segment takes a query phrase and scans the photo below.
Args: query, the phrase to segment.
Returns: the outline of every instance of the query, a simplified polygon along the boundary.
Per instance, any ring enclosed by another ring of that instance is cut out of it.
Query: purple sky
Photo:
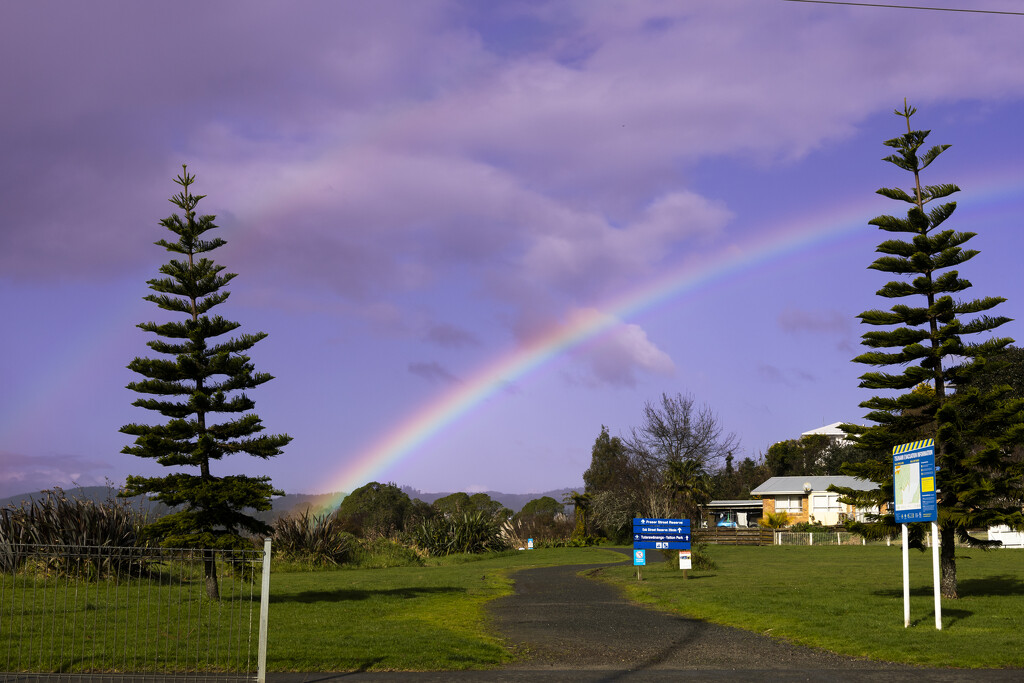
[[[538,334],[683,267],[819,225],[823,237],[682,292],[524,375],[383,470],[377,478],[426,490],[538,491],[580,484],[602,423],[618,434],[637,424],[644,402],[681,391],[710,406],[743,443],[740,455],[757,457],[772,443],[836,420],[860,420],[869,391],[858,389],[859,311],[888,305],[872,294],[887,278],[867,269],[881,236],[867,220],[903,207],[873,194],[881,186],[908,186],[908,178],[884,162],[882,141],[903,132],[892,111],[908,97],[933,144],[953,144],[924,180],[961,185],[954,228],[977,231],[980,255],[961,270],[976,286],[968,294],[1008,296],[999,313],[1020,319],[1024,192],[1024,17],[819,5],[768,0],[581,2],[0,3],[0,142],[0,297],[5,321],[0,351],[0,496],[74,482],[87,485],[160,470],[120,451],[130,440],[119,426],[158,417],[132,406],[130,358],[150,353],[137,323],[168,316],[142,298],[167,253],[151,243],[169,234],[157,222],[171,213],[172,179],[186,162],[229,244],[213,256],[237,276],[221,314],[269,337],[253,349],[254,364],[277,378],[251,394],[268,429],[295,437],[285,454],[268,464],[236,456],[214,473],[266,473],[288,493],[331,491],[345,469],[419,410]],[[1019,2],[984,0],[985,9],[1018,10]],[[1004,333],[1024,339],[1016,321]]]

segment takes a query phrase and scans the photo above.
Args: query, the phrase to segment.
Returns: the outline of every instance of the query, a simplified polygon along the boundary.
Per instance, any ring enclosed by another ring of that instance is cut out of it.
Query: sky
[[[737,458],[758,458],[773,443],[836,421],[861,421],[869,391],[859,388],[860,311],[892,305],[874,294],[890,277],[867,268],[883,235],[867,221],[883,213],[905,215],[905,206],[874,194],[879,187],[910,187],[907,174],[881,160],[906,123],[892,113],[906,101],[918,108],[914,128],[933,130],[928,143],[953,145],[926,172],[924,182],[960,185],[952,227],[979,233],[968,245],[981,253],[960,270],[975,286],[966,295],[1007,297],[996,312],[1019,320],[1024,186],[1024,16],[816,4],[778,0],[418,2],[50,2],[0,3],[0,207],[0,495],[158,474],[165,468],[120,452],[132,440],[118,430],[130,422],[158,423],[160,416],[132,406],[130,359],[153,354],[138,323],[174,319],[142,298],[169,254],[152,243],[172,235],[160,226],[184,163],[227,245],[210,255],[236,276],[218,313],[268,337],[250,351],[253,364],[276,378],[249,393],[268,433],[288,433],[294,440],[272,461],[236,455],[214,465],[214,474],[263,474],[288,493],[347,491],[373,480],[435,491],[539,492],[580,485],[602,425],[616,436],[639,424],[645,402],[680,393],[708,407],[740,442]],[[1016,12],[1019,2],[983,0],[970,8]],[[1021,340],[1023,324],[1014,320],[999,333]]]

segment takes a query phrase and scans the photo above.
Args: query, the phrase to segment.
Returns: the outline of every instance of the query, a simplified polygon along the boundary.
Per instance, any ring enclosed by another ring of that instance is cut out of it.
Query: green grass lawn
[[[622,554],[600,549],[566,548],[432,559],[424,566],[287,572],[288,563],[276,562],[272,568],[269,618],[268,671],[449,670],[492,667],[513,660],[513,656],[486,622],[485,602],[511,593],[514,569],[559,564],[590,564],[623,560]],[[112,671],[150,672],[255,670],[259,588],[232,580],[226,572],[221,581],[222,601],[205,599],[201,575],[175,566],[149,578],[81,580],[42,571],[17,575],[0,574],[0,671],[61,672]]]
[[[911,550],[911,628],[904,628],[901,555],[899,546],[777,546],[759,547],[709,546],[711,558],[720,566],[715,571],[691,572],[688,581],[673,563],[654,564],[643,571],[640,583],[632,566],[612,567],[602,572],[606,579],[624,587],[631,599],[675,612],[845,654],[865,656],[880,660],[946,667],[1024,667],[1024,550],[958,550],[958,575],[961,599],[942,602],[943,630],[935,630],[931,554]]]
[[[934,630],[930,554],[911,553],[912,627],[904,630],[900,549],[881,546],[746,547],[712,546],[709,552],[720,568],[684,578],[670,562],[645,567],[641,583],[628,562],[602,570],[602,577],[622,586],[632,599],[664,609],[842,653],[923,665],[965,667],[1022,667],[1024,661],[1024,550],[966,551],[958,563],[962,599],[943,602],[944,630]],[[276,570],[272,573],[268,665],[270,671],[432,670],[487,669],[515,659],[486,619],[485,603],[511,592],[514,573],[519,568],[561,564],[593,564],[626,560],[621,553],[592,549],[549,549],[493,555],[480,559],[455,556],[431,561],[428,566],[298,572]],[[111,593],[111,582],[93,581],[67,595],[68,580],[57,577],[33,582],[31,592],[13,592],[10,576],[0,581],[0,670],[15,645],[15,670],[34,662],[32,670],[80,670],[84,666],[106,670],[123,666],[135,671],[206,667],[210,648],[227,651],[248,637],[244,634],[218,633],[219,624],[237,610],[249,615],[248,598],[223,603],[215,619],[209,601],[197,596],[178,601],[173,592],[184,588],[157,587],[141,602]],[[153,610],[175,610],[174,630],[149,632],[133,622]],[[145,646],[137,652],[128,642],[139,627]],[[29,615],[15,633],[8,626],[16,613]],[[199,628],[209,631],[200,642],[192,637]],[[255,655],[245,643],[246,668]]]
[[[462,562],[456,556],[440,566],[342,570],[307,573],[274,573],[271,590],[270,633],[267,669],[274,671],[431,670],[454,670],[495,666],[511,661],[513,656],[487,625],[484,603],[512,592],[512,570],[544,565],[600,563],[624,559],[621,554],[599,549],[572,549],[566,548],[518,552],[472,562]]]

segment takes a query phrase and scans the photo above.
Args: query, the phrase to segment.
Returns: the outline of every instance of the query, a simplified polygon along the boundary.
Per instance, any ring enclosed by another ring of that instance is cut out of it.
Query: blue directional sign
[[[634,518],[633,523],[634,549],[652,549],[689,550],[691,546],[690,519]]]
[[[893,450],[894,493],[894,504],[895,522],[902,523],[937,521],[936,483],[934,439],[927,439],[896,446]]]

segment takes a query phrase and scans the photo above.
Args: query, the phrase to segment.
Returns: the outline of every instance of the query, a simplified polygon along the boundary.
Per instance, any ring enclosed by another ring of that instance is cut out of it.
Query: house
[[[852,443],[847,437],[848,435],[839,428],[844,422],[836,422],[825,426],[801,433],[801,437],[819,436],[824,436],[828,437],[832,446],[844,446]]]
[[[854,477],[838,476],[792,476],[772,477],[750,492],[761,499],[763,506],[762,514],[766,517],[769,513],[787,512],[792,523],[807,522],[829,526],[837,525],[848,519],[862,520],[867,512],[877,513],[877,510],[865,509],[839,503],[839,494],[827,491],[830,485],[864,491],[874,490],[879,486],[871,481]]]

